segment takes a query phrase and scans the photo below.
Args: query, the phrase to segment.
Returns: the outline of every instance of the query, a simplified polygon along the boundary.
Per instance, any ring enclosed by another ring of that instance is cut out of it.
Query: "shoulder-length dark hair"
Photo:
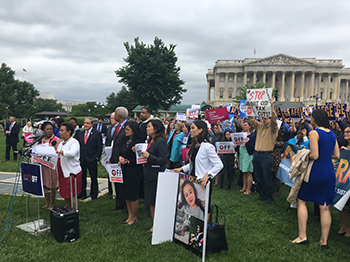
[[[193,189],[193,190],[195,197],[195,203],[203,212],[205,211],[203,205],[202,206],[202,201],[198,198],[198,194],[196,188],[193,183],[194,182],[188,181],[190,180],[185,180],[181,187],[181,203],[179,203],[178,208],[180,209],[185,205],[189,205],[186,200],[184,193],[184,188],[186,185],[190,185]]]
[[[328,116],[328,115],[325,110],[321,109],[314,109],[312,113],[312,118],[313,116],[315,123],[318,125],[316,126],[327,128],[329,129],[330,127]]]
[[[228,130],[225,130],[223,135],[221,139],[221,141],[232,141],[232,140],[231,136],[229,140],[226,139],[226,133],[230,133],[230,134],[234,132],[230,129],[226,129]]]
[[[165,129],[163,123],[158,119],[153,119],[147,122],[150,123],[151,123],[153,127],[155,132],[154,139],[155,140],[161,138],[165,139]],[[153,138],[149,138],[150,141]]]
[[[131,129],[133,133],[133,135],[132,140],[136,140],[140,138],[140,131],[139,126],[136,122],[132,121],[128,121],[130,122],[127,122],[126,126],[129,126]]]
[[[196,143],[209,142],[208,130],[206,122],[205,122],[201,120],[196,120],[191,124],[193,125],[194,123],[198,129],[202,129],[202,132],[194,139],[192,139],[192,143],[189,151],[189,155],[191,155],[195,147]]]

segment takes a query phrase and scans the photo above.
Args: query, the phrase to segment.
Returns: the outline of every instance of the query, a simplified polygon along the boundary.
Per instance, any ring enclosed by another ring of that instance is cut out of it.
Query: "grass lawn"
[[[151,245],[151,234],[146,232],[152,225],[152,219],[144,214],[141,200],[138,212],[138,222],[129,228],[120,223],[128,217],[121,211],[113,212],[114,202],[111,196],[106,195],[93,202],[80,203],[80,239],[72,243],[57,243],[53,236],[49,234],[34,236],[15,227],[26,222],[26,215],[25,196],[16,196],[11,216],[14,221],[11,225],[11,230],[6,237],[0,244],[0,261],[187,261],[200,261],[200,258],[175,243],[169,242],[154,246]],[[262,201],[257,201],[257,192],[247,196],[238,192],[239,188],[234,185],[231,191],[214,187],[212,197],[212,202],[218,204],[226,213],[226,229],[229,251],[207,256],[207,261],[343,261],[349,261],[349,254],[350,240],[336,234],[340,227],[339,216],[338,212],[331,207],[333,221],[328,242],[330,249],[322,250],[318,243],[320,236],[320,224],[313,214],[313,204],[309,204],[308,237],[311,243],[306,246],[295,245],[289,242],[298,235],[298,230],[296,209],[285,211],[289,205],[286,199],[290,189],[286,186],[281,186],[280,196],[276,198],[274,204],[268,205]],[[5,225],[12,196],[6,195],[0,195],[0,209],[1,227]],[[7,162],[3,166],[4,152],[0,154],[0,171],[14,171],[17,167],[16,163]],[[30,212],[33,218],[37,218],[37,198],[30,198]],[[3,134],[0,135],[0,148],[5,152]],[[41,216],[49,221],[49,212],[42,210]],[[56,206],[64,205],[63,201],[56,200]],[[44,205],[44,199],[40,199],[40,206]],[[0,231],[0,240],[4,234],[4,230]]]

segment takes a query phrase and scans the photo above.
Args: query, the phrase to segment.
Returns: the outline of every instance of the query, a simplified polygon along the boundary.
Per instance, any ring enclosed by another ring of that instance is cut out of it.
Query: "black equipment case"
[[[76,241],[79,237],[79,211],[73,208],[73,199],[72,186],[71,187],[71,207],[67,206],[59,207],[51,209],[50,218],[51,232],[55,238],[59,242],[71,242]],[[74,176],[75,180],[75,186],[76,206],[77,208],[77,193],[76,174],[70,174],[70,185],[72,185],[72,176]]]

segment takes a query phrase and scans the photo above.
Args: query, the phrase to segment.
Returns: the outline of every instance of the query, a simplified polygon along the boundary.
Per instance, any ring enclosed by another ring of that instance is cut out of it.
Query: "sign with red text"
[[[247,133],[245,132],[241,132],[239,133],[231,133],[231,138],[234,144],[234,146],[243,145],[245,145],[245,140],[247,137]]]
[[[205,110],[206,117],[208,120],[209,124],[215,124],[219,121],[223,121],[229,119],[229,115],[226,107],[222,107],[224,108],[213,109],[209,110]]]
[[[186,114],[187,118],[192,119],[198,118],[198,117],[200,113],[200,109],[196,108],[190,108],[186,109]]]
[[[235,152],[234,147],[234,143],[232,142],[228,142],[229,141],[225,142],[218,142],[214,143],[216,144],[217,153],[220,154],[231,154]]]
[[[109,176],[110,182],[123,183],[123,175],[121,167],[117,164],[107,164],[107,170],[109,174]]]
[[[246,108],[246,115],[249,116],[270,117],[272,116],[271,111],[271,105],[270,100],[272,96],[272,93],[273,89],[271,88],[266,88],[262,89],[247,89],[246,94],[247,103]]]
[[[147,159],[143,154],[142,152],[147,150],[147,145],[149,144],[145,143],[137,143],[139,144],[135,144],[135,148],[136,160],[137,164],[142,164],[147,163]]]

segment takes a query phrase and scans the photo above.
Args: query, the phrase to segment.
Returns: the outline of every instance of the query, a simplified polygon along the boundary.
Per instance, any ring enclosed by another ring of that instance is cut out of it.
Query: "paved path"
[[[15,189],[15,183],[17,182],[18,178],[18,174],[16,173],[8,173],[0,172],[0,194],[10,194],[12,195]],[[105,178],[98,178],[98,183],[100,192],[98,196],[99,197],[107,193],[108,191],[108,180]],[[20,176],[17,192],[17,195],[21,195],[25,193],[24,192],[22,188],[22,181]],[[88,178],[87,181],[87,195],[91,194],[90,193],[90,178]],[[62,199],[58,191],[57,194],[56,198],[58,199]],[[92,198],[88,198],[83,202],[88,201],[92,200],[90,199]]]

